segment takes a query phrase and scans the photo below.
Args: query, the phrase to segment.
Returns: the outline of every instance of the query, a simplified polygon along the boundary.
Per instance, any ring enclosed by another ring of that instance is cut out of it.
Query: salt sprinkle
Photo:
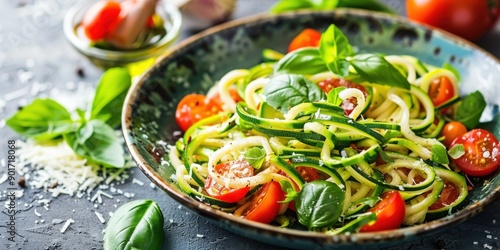
[[[155,189],[156,185],[155,187],[154,183],[151,182],[149,185],[152,189]]]
[[[202,238],[205,236],[202,234],[197,234],[196,237],[198,238]]]
[[[63,222],[63,220],[59,219],[53,219],[52,222],[52,224],[56,225],[54,224],[59,224]]]

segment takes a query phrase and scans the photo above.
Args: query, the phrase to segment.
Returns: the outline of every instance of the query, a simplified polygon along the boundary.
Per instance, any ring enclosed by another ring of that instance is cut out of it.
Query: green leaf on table
[[[265,159],[266,153],[262,148],[258,147],[253,147],[244,153],[244,157],[247,162],[255,169],[260,169]]]
[[[349,74],[349,63],[346,58],[355,54],[354,51],[347,38],[342,32],[339,28],[332,24],[322,35],[320,40],[319,53],[321,57],[326,64],[328,68],[335,74],[345,77]]]
[[[111,167],[120,168],[125,166],[124,152],[123,148],[115,133],[114,129],[103,121],[99,120],[91,120],[83,125],[76,131],[63,135],[67,143],[73,150],[76,154],[91,161],[106,167]]]
[[[311,75],[323,72],[328,70],[327,66],[320,55],[318,48],[303,48],[291,52],[287,54],[282,58],[278,61],[274,69],[275,73],[287,73],[302,74]]]
[[[99,81],[92,104],[90,119],[99,119],[104,121],[112,127],[114,128],[121,124],[121,114],[122,108],[127,92],[131,85],[131,77],[126,69],[122,68],[110,68],[104,72]]]
[[[291,74],[278,74],[280,75],[273,76],[264,88],[263,93],[266,98],[266,102],[283,113],[286,113],[292,107],[305,102],[312,102],[326,99],[325,98],[325,94],[316,84],[301,75]]]
[[[6,120],[6,124],[15,131],[21,135],[39,140],[49,140],[60,136],[73,130],[75,126],[75,122],[72,121],[71,114],[62,105],[51,99],[36,99],[31,103],[24,107],[10,118]]]
[[[280,13],[284,12],[300,10],[304,9],[315,10],[330,10],[336,8],[339,1],[340,0],[286,0],[282,0],[273,5],[270,11],[273,13]]]
[[[410,84],[407,80],[394,66],[384,59],[383,55],[369,54],[360,54],[355,56],[349,61],[352,66],[361,77],[366,81],[373,83],[391,86],[392,87],[397,87],[410,90]]]
[[[162,248],[164,237],[164,217],[157,203],[151,200],[136,200],[127,203],[118,208],[113,214],[108,223],[104,235],[104,250],[129,249],[149,249],[153,250]]]
[[[479,123],[480,118],[486,106],[486,102],[483,95],[478,90],[468,95],[463,98],[456,111],[455,120],[460,122],[464,124],[469,130],[475,128]]]
[[[306,183],[295,199],[295,203],[298,220],[302,225],[306,226],[310,229],[315,228],[321,228],[330,226],[337,222],[342,212],[345,195],[343,191],[335,184],[331,182],[320,180],[316,180],[311,182]]]
[[[396,14],[396,11],[383,3],[379,1],[375,0],[338,0],[338,2],[337,7],[352,8],[363,9],[382,12],[393,14]]]

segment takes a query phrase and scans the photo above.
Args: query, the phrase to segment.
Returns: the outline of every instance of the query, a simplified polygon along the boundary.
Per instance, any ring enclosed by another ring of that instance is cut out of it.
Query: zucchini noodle
[[[372,205],[381,200],[382,193],[391,189],[400,193],[405,202],[406,209],[404,225],[412,225],[425,222],[429,214],[435,215],[450,208],[433,209],[432,205],[437,202],[443,189],[443,183],[454,183],[460,190],[460,200],[468,194],[464,179],[450,170],[446,161],[439,161],[439,148],[445,148],[438,136],[440,132],[442,116],[427,93],[435,80],[444,77],[450,80],[457,96],[459,92],[457,77],[448,69],[432,67],[411,56],[391,55],[384,58],[403,74],[411,85],[409,89],[392,87],[374,82],[356,80],[351,69],[349,76],[342,78],[328,71],[309,74],[298,74],[303,81],[318,86],[333,79],[352,83],[354,87],[347,87],[337,92],[336,97],[324,92],[324,98],[290,104],[292,95],[272,96],[265,89],[276,83],[273,78],[283,73],[270,70],[277,64],[268,62],[250,69],[239,69],[228,72],[209,93],[219,93],[225,114],[209,117],[194,124],[169,152],[169,161],[176,171],[174,177],[182,190],[196,199],[241,217],[245,218],[266,185],[273,182],[279,182],[283,190],[292,201],[307,183],[319,179],[335,184],[345,193],[341,219],[335,223],[330,233],[344,232],[343,226],[368,222],[365,217]],[[237,164],[245,161],[252,166],[252,176],[240,176],[230,170],[221,171],[222,164]],[[248,193],[238,201],[229,201],[214,195],[210,185],[217,185],[223,194],[244,188]],[[314,95],[319,87],[302,88],[298,85],[292,85],[293,97],[303,95],[305,99]],[[234,87],[243,101],[236,103],[229,92]],[[275,105],[279,101],[284,102],[283,106]],[[279,207],[286,206],[287,201]],[[431,72],[426,68],[434,68]]]

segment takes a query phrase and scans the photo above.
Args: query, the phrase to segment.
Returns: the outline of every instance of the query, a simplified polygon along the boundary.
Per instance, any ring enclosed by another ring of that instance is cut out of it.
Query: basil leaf
[[[455,144],[453,147],[448,150],[448,152],[449,156],[453,159],[457,159],[461,157],[465,154],[465,148],[463,144]]]
[[[447,62],[445,62],[442,67],[443,68],[449,70],[454,74],[458,81],[460,81],[461,77],[460,78],[460,74],[459,72],[454,66]]]
[[[121,124],[121,111],[127,92],[131,85],[131,77],[126,69],[122,68],[110,68],[104,72],[99,81],[93,101],[91,110],[90,119],[99,119],[104,121],[114,128]]]
[[[292,0],[294,1],[288,0],[281,0],[272,7],[270,11],[273,13],[280,13],[289,11],[293,11],[302,9],[321,10],[329,10],[334,9],[337,5],[339,0]]]
[[[336,184],[321,180],[317,180],[306,183],[301,190],[295,200],[296,210],[299,222],[309,228],[309,229],[327,227],[332,225],[337,222],[342,212],[345,195],[344,193]]]
[[[337,8],[338,7],[353,8],[370,10],[383,12],[392,14],[396,14],[396,11],[381,2],[374,0],[338,0]]]
[[[334,105],[339,106],[342,104],[343,101],[344,100],[339,97],[339,93],[343,90],[347,89],[346,88],[342,86],[330,90],[327,95],[327,102],[328,102]]]
[[[105,230],[104,239],[104,250],[127,249],[161,249],[164,238],[164,230],[163,232],[164,220],[163,215],[157,203],[151,200],[136,200],[127,203],[118,208],[114,213],[110,219]]]
[[[91,120],[85,124],[76,131],[71,133],[65,134],[64,137],[67,143],[73,150],[76,154],[91,161],[107,167],[112,167],[119,168],[123,167],[125,163],[124,156],[124,151],[122,146],[115,133],[114,129],[104,122],[100,120]]]
[[[439,144],[434,144],[431,149],[431,160],[438,163],[443,164],[449,164],[449,161],[446,149],[445,147]]]
[[[73,130],[75,126],[75,122],[72,121],[70,113],[61,105],[55,101],[50,99],[36,99],[31,103],[24,107],[8,119],[6,120],[6,124],[15,131],[21,135],[39,140],[48,140],[60,136]]]
[[[358,74],[368,82],[406,89],[410,90],[410,84],[404,76],[393,66],[380,55],[370,54],[360,54],[355,56],[349,61]]]
[[[325,63],[320,55],[318,48],[304,48],[293,51],[287,54],[281,59],[277,63],[275,67],[275,73],[290,73],[311,75],[323,72],[328,71],[328,69]]]
[[[330,70],[331,71],[336,74],[344,77],[349,74],[349,63],[346,59],[346,57],[354,55],[354,51],[349,42],[347,38],[342,32],[339,28],[332,24],[322,35],[320,40],[319,53]]]
[[[263,93],[266,98],[266,102],[275,108],[281,110],[282,113],[286,113],[290,108],[298,104],[306,102],[312,102],[325,99],[324,93],[316,84],[301,75],[289,74],[281,74],[272,77],[268,83],[264,88]]]
[[[254,169],[260,169],[265,159],[266,154],[264,150],[262,148],[258,147],[253,147],[244,153],[244,157]]]
[[[298,194],[295,190],[294,188],[289,181],[283,180],[282,180],[279,182],[282,189],[285,193],[285,200],[281,201],[278,201],[278,203],[286,203],[290,202],[294,200]]]
[[[480,118],[486,106],[486,102],[483,96],[480,91],[476,91],[464,97],[461,102],[457,109],[455,116],[455,120],[461,122],[470,130],[476,127],[479,123]]]

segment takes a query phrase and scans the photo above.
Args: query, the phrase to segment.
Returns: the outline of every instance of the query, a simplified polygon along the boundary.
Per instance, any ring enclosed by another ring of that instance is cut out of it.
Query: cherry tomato
[[[459,191],[458,189],[453,183],[449,182],[445,182],[444,187],[441,193],[439,198],[434,204],[429,207],[429,210],[434,210],[442,208],[449,205],[455,201],[459,196]]]
[[[454,139],[466,133],[467,132],[467,128],[461,122],[455,121],[451,121],[451,122],[446,123],[441,132],[441,136],[444,136],[444,140],[443,142],[445,146],[449,148]]]
[[[289,45],[288,49],[288,53],[289,52],[296,50],[300,48],[309,47],[318,47],[319,45],[320,40],[321,36],[321,33],[316,30],[310,28],[306,28],[293,39]]]
[[[407,0],[406,3],[407,14],[410,19],[446,30],[471,41],[475,41],[492,28],[499,16],[500,1],[496,0]]]
[[[430,85],[429,88],[428,93],[435,107],[437,107],[442,104],[454,97],[455,94],[453,85],[449,79],[445,77],[440,77],[439,79],[435,79]]]
[[[177,107],[175,116],[177,123],[184,132],[192,125],[196,122],[200,120],[219,113],[222,109],[218,104],[214,103],[209,100],[207,100],[205,95],[197,94],[188,94],[180,101]]]
[[[241,188],[234,189],[226,187],[225,185],[221,185],[208,176],[205,181],[205,189],[209,195],[217,199],[227,202],[236,202],[243,199],[250,189],[249,187]],[[214,168],[217,173],[228,178],[237,178],[250,177],[254,175],[254,170],[252,166],[246,160],[240,159],[242,160],[238,160],[221,163],[215,166]]]
[[[451,144],[451,147],[461,143],[465,149],[465,154],[459,158],[454,160],[455,164],[465,173],[472,176],[485,176],[493,172],[498,168],[500,161],[500,146],[499,142],[491,132],[483,129],[474,129],[455,139]]]
[[[382,200],[373,207],[369,209],[370,212],[374,212],[378,218],[375,222],[364,225],[360,230],[362,232],[373,232],[396,229],[400,227],[404,220],[406,210],[405,203],[398,191],[391,190],[381,195]]]
[[[318,85],[325,93],[329,93],[332,89],[342,86],[348,88],[356,88],[362,91],[366,98],[367,94],[366,90],[363,86],[344,79],[338,79],[340,78],[332,79],[334,78],[329,78],[325,80],[318,83]],[[344,114],[347,116],[352,112],[357,105],[357,101],[356,98],[347,98],[349,99],[345,99],[342,103],[341,106],[344,110]]]
[[[274,181],[272,181],[265,184],[259,189],[250,202],[252,204],[244,211],[243,215],[246,219],[258,222],[265,223],[270,223],[277,215],[280,209],[281,204],[277,202],[285,200],[285,194],[282,189],[279,183]]]
[[[120,14],[121,10],[121,4],[117,1],[99,1],[94,4],[88,9],[83,18],[81,24],[84,29],[86,35],[90,40],[94,41],[102,39],[118,25],[122,18]]]

